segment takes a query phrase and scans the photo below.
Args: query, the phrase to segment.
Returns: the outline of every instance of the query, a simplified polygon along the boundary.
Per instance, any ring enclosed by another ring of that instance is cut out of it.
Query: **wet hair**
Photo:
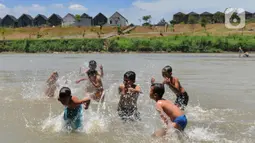
[[[135,81],[136,77],[136,76],[135,72],[131,71],[129,71],[125,73],[124,76],[124,80],[125,78],[130,80],[132,81]]]
[[[150,86],[155,88],[153,88],[153,92],[155,95],[155,92],[157,96],[160,100],[162,98],[165,92],[164,84],[160,83],[155,83]]]
[[[90,62],[89,60],[89,66],[90,68],[98,66],[97,65],[97,64],[95,60],[91,60]]]
[[[59,99],[67,97],[71,97],[71,92],[70,88],[66,87],[62,87],[59,92]]]
[[[59,76],[58,72],[56,71],[52,73],[56,75],[56,78],[60,77]]]
[[[97,71],[92,69],[89,69],[87,72],[88,77],[97,75]]]
[[[166,66],[162,69],[162,76],[169,76],[172,72],[172,67],[168,65]]]

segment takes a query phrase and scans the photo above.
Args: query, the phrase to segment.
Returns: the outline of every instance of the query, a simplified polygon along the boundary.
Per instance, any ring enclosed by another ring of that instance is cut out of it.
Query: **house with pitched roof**
[[[73,26],[75,24],[76,20],[75,16],[72,14],[68,13],[64,18],[63,16],[62,26]]]
[[[32,16],[31,16],[27,14],[23,14],[19,17],[18,22],[18,27],[29,27],[33,26],[33,20]]]
[[[53,13],[55,14],[53,14],[48,18],[48,22],[49,26],[57,26],[62,25],[63,18],[62,20],[61,16],[58,16],[60,15]]]
[[[208,12],[204,12],[200,14],[200,19],[203,17],[207,19],[208,23],[212,23],[213,19],[213,14]]]
[[[217,12],[213,14],[213,23],[224,23],[225,21],[225,14],[223,12],[217,11]]]
[[[177,13],[173,15],[173,20],[177,22],[175,23],[179,23],[187,21],[184,19],[186,18],[184,13],[180,12]]]
[[[104,15],[101,13],[99,13],[94,17],[92,22],[94,26],[98,26],[107,24],[108,20],[108,18]]]
[[[253,13],[246,11],[245,12],[245,16],[246,20],[254,18],[253,17]]]
[[[14,16],[10,15],[6,15],[2,20],[1,23],[2,27],[17,27],[18,23],[18,21]]]
[[[118,12],[115,12],[109,19],[109,24],[112,26],[127,26],[128,24],[128,20],[122,15]]]
[[[49,19],[45,16],[41,14],[39,14],[34,18],[33,22],[35,27],[36,26],[43,26],[47,25],[47,20]]]
[[[193,16],[196,22],[198,22],[200,18],[199,14],[198,14],[194,12],[191,12],[187,14],[186,17],[186,21],[187,19],[186,23],[188,23],[188,21],[189,17]]]
[[[87,14],[85,13],[83,13],[80,18],[80,21],[76,21],[74,25],[77,26],[92,26],[92,22],[93,18]]]

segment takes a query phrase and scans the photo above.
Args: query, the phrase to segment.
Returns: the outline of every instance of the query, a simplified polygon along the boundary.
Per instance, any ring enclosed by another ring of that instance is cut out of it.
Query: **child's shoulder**
[[[120,88],[124,88],[126,86],[124,84],[120,84],[119,87]]]
[[[179,81],[179,78],[177,77],[173,77],[174,81],[177,82]]]
[[[79,98],[76,96],[72,95],[71,99],[73,100],[77,100]]]
[[[159,100],[155,103],[158,104],[163,104],[167,102],[167,100],[162,98],[162,99]]]

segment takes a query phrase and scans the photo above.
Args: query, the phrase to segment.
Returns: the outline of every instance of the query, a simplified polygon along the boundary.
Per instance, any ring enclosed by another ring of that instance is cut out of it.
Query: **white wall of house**
[[[127,26],[128,25],[126,19],[122,17],[122,16],[117,13],[114,13],[109,19],[108,23],[113,26],[119,26],[117,25],[122,26]]]
[[[62,26],[70,26],[74,25],[75,21],[76,21],[75,18],[76,17],[71,16],[73,15],[67,14],[63,19]]]

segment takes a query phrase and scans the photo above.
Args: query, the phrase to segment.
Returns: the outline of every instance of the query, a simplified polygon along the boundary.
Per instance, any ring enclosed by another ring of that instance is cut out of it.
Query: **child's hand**
[[[135,89],[131,88],[128,88],[128,92],[132,93],[136,90]]]
[[[101,65],[100,64],[100,69],[103,70],[103,66]]]
[[[75,82],[77,83],[76,84],[80,83],[80,80],[79,80]]]
[[[84,105],[84,109],[87,110],[88,108],[88,104],[86,103],[82,104]]]
[[[171,82],[169,78],[165,78],[163,83],[166,84]]]

